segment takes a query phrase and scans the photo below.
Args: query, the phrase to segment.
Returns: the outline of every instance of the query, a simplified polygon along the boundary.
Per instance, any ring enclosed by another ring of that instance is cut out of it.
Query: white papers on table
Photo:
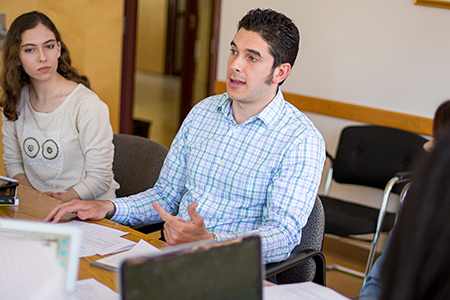
[[[75,293],[74,297],[69,298],[71,299],[84,300],[119,300],[119,294],[115,292],[108,287],[91,278],[92,279],[88,279],[77,281],[76,286]]]
[[[79,258],[92,256],[97,254],[97,253],[91,250],[85,249],[86,248],[81,248],[79,252]]]
[[[91,263],[91,265],[106,269],[111,271],[115,271],[119,268],[120,264],[124,259],[133,257],[149,255],[161,253],[162,251],[152,245],[141,239],[133,248],[127,251],[104,258],[103,258]]]
[[[301,282],[303,283],[287,284],[283,284],[271,286],[267,286],[263,287],[263,300],[295,300],[299,299],[304,300],[346,300],[350,299],[345,297],[331,289],[315,283],[311,282]]]
[[[104,255],[126,250],[134,246],[137,243],[120,237],[128,233],[116,229],[92,223],[77,221],[70,221],[72,222],[62,223],[58,226],[74,226],[80,228],[82,232],[82,236],[81,247],[84,248],[80,251],[83,256],[90,256],[84,251],[87,250],[97,254]]]

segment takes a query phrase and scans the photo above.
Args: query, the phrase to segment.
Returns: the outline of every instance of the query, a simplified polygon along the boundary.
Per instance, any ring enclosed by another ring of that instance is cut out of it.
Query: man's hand
[[[191,220],[185,222],[182,218],[171,215],[167,212],[157,203],[153,203],[152,205],[157,211],[161,217],[165,221],[164,228],[164,236],[168,245],[174,245],[196,241],[202,240],[213,239],[214,235],[207,231],[202,216],[194,209],[198,206],[198,202],[194,202],[189,205],[187,209],[190,216]]]
[[[56,223],[67,213],[76,213],[81,220],[91,219],[92,220],[100,220],[106,217],[112,217],[115,212],[115,205],[110,201],[103,201],[81,200],[73,200],[68,202],[64,202],[56,205],[42,221],[47,222],[52,221],[52,223]]]

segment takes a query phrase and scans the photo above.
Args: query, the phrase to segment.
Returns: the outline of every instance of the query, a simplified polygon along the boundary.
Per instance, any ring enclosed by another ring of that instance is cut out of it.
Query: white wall
[[[222,2],[221,30],[219,50],[218,80],[225,80],[227,59],[229,52],[229,44],[236,32],[238,20],[249,10],[256,7],[271,8],[284,13],[295,21],[301,32],[301,50],[291,74],[282,87],[284,91],[426,117],[432,118],[435,110],[440,103],[450,98],[450,35],[448,31],[450,27],[450,9],[446,9],[415,5],[413,0],[279,0],[275,1],[263,0],[227,0]],[[322,133],[326,141],[328,150],[334,154],[337,140],[341,128],[349,124],[356,124],[346,120],[307,113]],[[342,193],[354,194],[353,190]]]

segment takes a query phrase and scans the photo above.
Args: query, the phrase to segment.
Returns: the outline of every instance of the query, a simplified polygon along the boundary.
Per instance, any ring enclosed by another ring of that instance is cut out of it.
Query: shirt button
[[[220,159],[219,158],[217,162],[220,166],[222,164],[222,160]]]
[[[207,196],[209,199],[211,197],[211,193],[208,193]]]

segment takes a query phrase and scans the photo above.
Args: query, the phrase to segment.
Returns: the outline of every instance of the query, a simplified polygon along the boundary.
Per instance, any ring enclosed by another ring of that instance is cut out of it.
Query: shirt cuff
[[[237,237],[239,235],[232,233],[224,233],[212,232],[215,236],[216,237],[216,241],[222,241],[232,239]]]
[[[81,183],[76,184],[73,188],[80,198],[80,199],[85,200],[94,200],[94,196],[84,183],[80,182]]]
[[[127,201],[124,200],[124,198],[119,198],[115,199],[109,199],[115,206],[116,210],[114,214],[111,218],[110,220],[121,224],[127,224],[131,213],[131,209]]]
[[[10,178],[12,178],[17,175],[20,174],[26,174],[23,168],[18,166],[17,167],[9,166],[4,168],[6,169],[6,176]]]

